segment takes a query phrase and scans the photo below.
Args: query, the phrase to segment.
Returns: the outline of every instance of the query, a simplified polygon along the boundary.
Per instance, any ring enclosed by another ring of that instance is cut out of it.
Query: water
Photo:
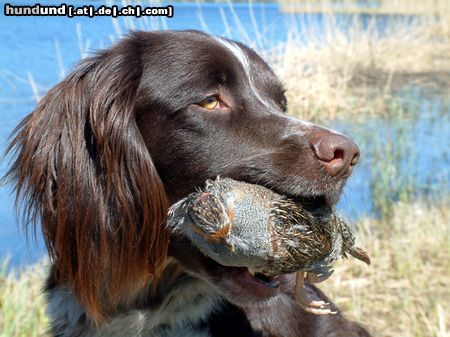
[[[129,28],[140,29],[200,29],[215,34],[240,40],[258,49],[274,48],[288,39],[307,42],[314,31],[314,38],[320,40],[324,27],[324,15],[320,13],[292,15],[281,13],[277,4],[236,4],[232,6],[225,4],[174,4],[174,18],[140,19],[97,17],[93,19],[85,17],[69,19],[62,17],[0,17],[0,135],[0,152],[4,151],[8,136],[15,125],[33,109],[36,97],[40,97],[51,87],[59,81],[78,60],[94,50],[108,46]],[[419,112],[413,120],[400,120],[396,122],[379,120],[367,121],[363,123],[333,122],[333,126],[349,134],[357,140],[363,151],[362,161],[349,182],[339,207],[343,214],[353,218],[374,214],[372,186],[377,173],[384,168],[373,162],[375,148],[382,149],[390,141],[395,143],[401,134],[402,146],[406,146],[405,156],[399,160],[399,182],[413,175],[417,194],[433,192],[443,184],[448,187],[449,147],[448,132],[449,128],[448,105],[444,105],[440,97],[429,97],[420,93],[417,99],[419,103],[414,109]],[[0,187],[0,257],[10,255],[15,266],[34,261],[43,254],[44,250],[39,234],[37,242],[26,243],[24,234],[17,229],[10,187]],[[398,18],[379,16],[372,22],[370,16],[338,15],[336,26],[344,31],[357,19],[362,29],[367,29],[370,23],[375,22],[376,34],[388,33],[388,29]],[[5,173],[8,162],[4,161],[0,163],[0,176]],[[411,25],[415,18],[409,17],[406,22]],[[41,1],[40,4],[50,4],[50,1]],[[34,91],[29,82],[34,82]],[[83,2],[70,2],[76,5]],[[14,5],[21,4],[13,0]],[[372,139],[367,135],[376,135]]]
[[[404,92],[403,112],[398,116],[392,116],[388,118],[365,118],[364,120],[352,122],[348,120],[332,121],[330,126],[351,136],[357,143],[361,150],[361,159],[353,174],[349,179],[342,198],[338,206],[344,214],[354,219],[364,216],[379,216],[379,211],[376,206],[376,199],[381,196],[393,202],[398,201],[411,201],[403,199],[406,197],[414,199],[425,197],[430,200],[438,199],[447,194],[449,190],[450,174],[450,136],[450,103],[448,98],[412,89]]]

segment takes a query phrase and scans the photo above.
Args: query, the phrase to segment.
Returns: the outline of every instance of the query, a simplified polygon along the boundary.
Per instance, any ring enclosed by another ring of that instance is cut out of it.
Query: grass
[[[450,91],[450,34],[438,30],[437,25],[428,19],[419,20],[412,25],[398,19],[389,25],[385,34],[376,33],[374,18],[370,19],[367,29],[362,29],[360,21],[354,17],[347,32],[341,30],[336,16],[327,16],[323,23],[323,31],[318,33],[316,28],[311,28],[305,23],[300,23],[289,41],[267,55],[286,87],[290,111],[296,116],[315,121],[343,116],[351,118],[366,118],[370,116],[385,116],[393,105],[399,105],[402,99],[395,92],[417,84],[430,90],[444,93]],[[299,31],[307,37],[307,42],[302,42]]]
[[[46,336],[45,332],[47,327],[47,318],[45,314],[45,300],[42,291],[43,283],[47,268],[44,263],[39,263],[19,272],[6,273],[7,262],[4,262],[2,270],[0,272],[0,337],[37,337]]]
[[[369,252],[373,263],[368,267],[353,259],[337,262],[335,274],[320,286],[344,311],[347,317],[365,323],[373,334],[380,337],[450,337],[450,319],[448,309],[450,305],[450,234],[450,210],[448,206],[448,200],[444,200],[442,205],[430,205],[425,202],[411,204],[397,203],[392,217],[381,220],[367,219],[357,222],[359,244]],[[47,321],[44,312],[44,299],[40,291],[46,267],[41,263],[16,275],[0,275],[0,337],[45,336]]]
[[[371,167],[370,182],[370,190],[374,213],[388,220],[397,210],[396,202],[407,203],[411,203],[416,199],[418,194],[429,195],[432,197],[439,197],[436,192],[431,192],[427,193],[425,190],[434,187],[438,182],[426,184],[426,188],[419,183],[419,175],[415,166],[414,158],[410,155],[412,143],[407,139],[410,127],[405,121],[405,125],[398,126],[393,135],[382,137],[372,140],[366,155],[368,155]]]
[[[397,105],[401,98],[394,92],[407,86],[418,85],[427,86],[435,90],[448,90],[450,86],[450,39],[435,41],[428,35],[426,26],[419,26],[411,28],[404,26],[386,36],[372,36],[370,32],[350,32],[349,36],[338,30],[327,30],[322,38],[316,41],[312,38],[306,45],[293,41],[283,46],[281,51],[276,52],[272,57],[275,70],[286,86],[290,112],[299,117],[316,121],[343,116],[350,118],[376,116],[384,116],[391,105]]]
[[[330,279],[321,286],[345,312],[349,318],[365,323],[375,336],[386,337],[450,337],[450,318],[448,309],[450,305],[450,239],[450,210],[448,200],[439,206],[422,203],[407,204],[397,203],[391,217],[383,220],[366,219],[358,223],[360,244],[367,249],[372,259],[372,265],[367,267],[355,261],[341,261],[337,264],[336,271]]]

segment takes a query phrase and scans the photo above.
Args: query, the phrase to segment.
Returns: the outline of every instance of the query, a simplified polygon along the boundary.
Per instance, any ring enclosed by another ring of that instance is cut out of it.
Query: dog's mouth
[[[340,198],[343,187],[345,182],[336,183],[333,187],[311,189],[307,192],[302,191],[297,188],[288,189],[278,188],[262,181],[263,182],[256,183],[272,190],[276,193],[292,200],[303,208],[311,213],[315,218],[323,219],[329,216],[332,212],[334,206],[336,205]],[[246,181],[250,183],[254,183],[256,182]]]
[[[281,283],[283,279],[283,275],[267,275],[253,270],[247,267],[238,267],[222,265],[199,251],[197,252],[202,256],[199,260],[203,260],[201,273],[196,267],[193,271],[198,275],[201,275],[220,291],[227,299],[237,305],[245,305],[265,301],[278,295],[280,291]],[[273,191],[290,199],[299,204],[316,218],[321,220],[326,220],[333,212],[333,207],[338,201],[340,194],[339,190],[331,194],[320,194],[312,196],[302,195],[294,195],[273,189]]]
[[[267,291],[270,291],[270,289],[277,289],[280,285],[279,276],[271,276],[256,272],[249,268],[245,267],[227,267],[230,268],[235,268],[236,270],[235,272],[237,277],[235,278],[239,281],[243,281],[253,286],[264,288],[268,288]]]
[[[302,206],[304,208],[310,211],[311,212],[313,212],[319,209],[324,208],[330,207],[333,203],[324,195],[312,196],[296,196],[286,195],[285,193],[285,196],[291,199]]]
[[[254,271],[247,267],[241,267],[225,266],[217,262],[203,253],[190,243],[188,239],[185,239],[172,246],[172,254],[184,267],[189,274],[204,280],[216,289],[224,298],[238,306],[244,306],[265,301],[278,295],[280,291],[283,275],[266,275],[262,273]]]
[[[235,267],[223,266],[214,261],[210,261],[208,262],[215,264],[213,275],[214,274],[219,276],[214,284],[224,296],[224,297],[238,305],[247,305],[251,303],[261,302],[274,297],[280,292],[281,282],[282,275],[271,276],[256,272],[246,267]]]
[[[291,199],[300,205],[305,209],[310,212],[313,216],[317,218],[322,219],[326,218],[332,213],[333,207],[337,202],[338,198],[334,197],[334,196],[322,195],[310,197],[298,196],[291,196],[287,195],[287,197]]]

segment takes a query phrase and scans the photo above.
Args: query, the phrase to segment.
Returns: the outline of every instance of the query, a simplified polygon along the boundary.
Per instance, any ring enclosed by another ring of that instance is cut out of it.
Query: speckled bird
[[[323,219],[314,216],[298,203],[261,186],[237,181],[227,178],[206,181],[205,189],[193,193],[172,206],[169,213],[169,225],[174,233],[181,233],[186,236],[205,254],[224,266],[247,267],[253,274],[274,275],[297,272],[296,299],[307,311],[317,314],[329,314],[333,312],[327,308],[327,303],[310,301],[305,296],[303,289],[304,272],[310,282],[321,282],[328,278],[333,272],[331,268],[336,260],[348,254],[369,264],[371,259],[363,249],[354,246],[356,240],[351,227],[334,213]]]

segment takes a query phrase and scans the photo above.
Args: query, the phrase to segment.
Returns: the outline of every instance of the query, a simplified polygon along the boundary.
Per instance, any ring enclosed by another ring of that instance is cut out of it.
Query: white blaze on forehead
[[[274,109],[273,105],[269,103],[267,99],[264,98],[256,87],[251,72],[251,68],[248,57],[245,51],[237,44],[231,41],[229,41],[219,37],[215,37],[215,39],[230,51],[235,56],[242,66],[246,75],[251,90],[261,103],[263,103],[266,107],[270,109]]]
[[[251,73],[251,69],[250,62],[247,55],[246,51],[242,49],[239,45],[233,42],[220,37],[215,36],[214,39],[230,51],[236,58],[242,66],[246,75],[251,90],[261,103],[263,103],[268,109],[273,110],[277,110],[259,91],[256,87]],[[306,129],[311,129],[316,127],[324,129],[334,133],[342,135],[342,134],[338,132],[318,125],[289,116],[286,116],[290,119],[297,124],[301,122]]]

